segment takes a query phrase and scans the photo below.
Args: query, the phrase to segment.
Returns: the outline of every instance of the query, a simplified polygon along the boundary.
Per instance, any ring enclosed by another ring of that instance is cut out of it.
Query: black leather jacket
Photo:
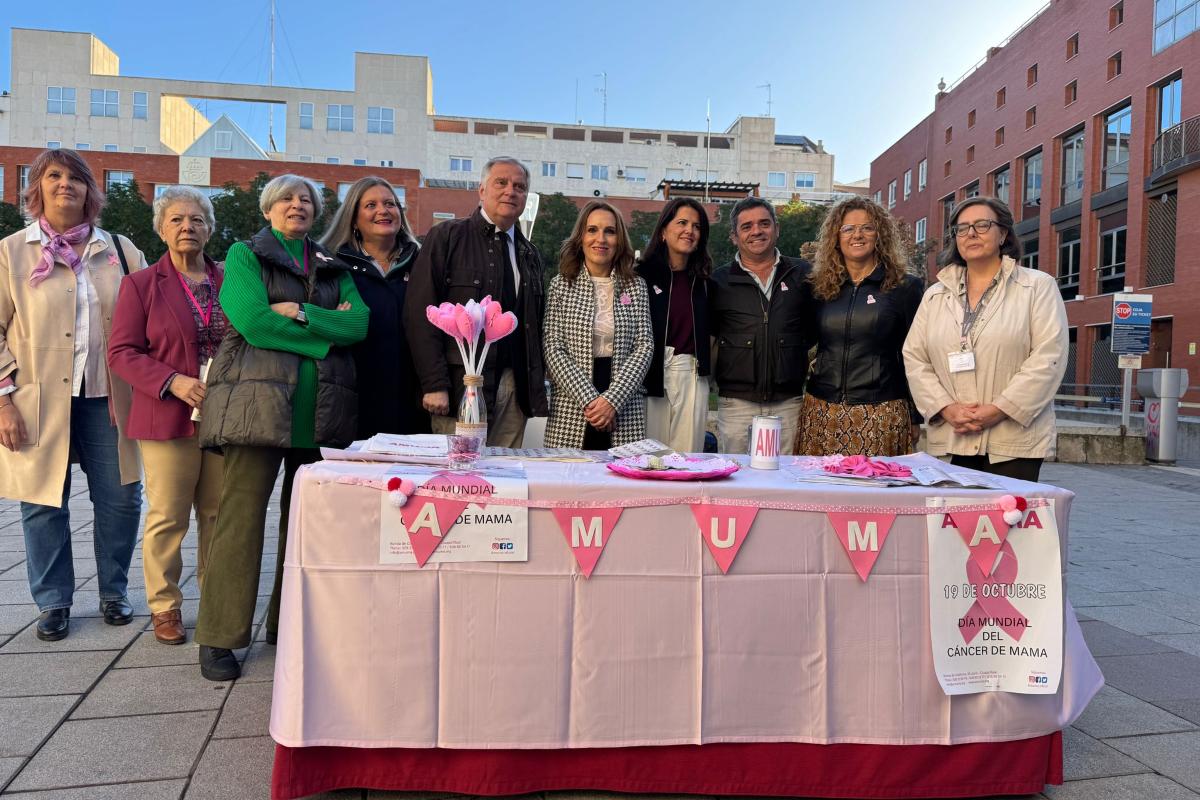
[[[652,329],[654,338],[654,348],[651,363],[643,383],[647,395],[653,397],[664,397],[664,363],[667,328],[672,289],[672,274],[668,264],[660,261],[652,262],[641,261],[636,268],[647,284]],[[691,282],[692,289],[693,333],[698,376],[707,377],[710,371],[710,344],[708,312],[711,279],[693,274]]]
[[[902,355],[903,345],[925,290],[916,276],[906,276],[900,285],[885,293],[881,290],[884,274],[883,266],[878,266],[857,288],[848,278],[835,300],[823,301],[814,297],[814,311],[810,336],[817,346],[817,354],[807,387],[808,393],[827,402],[855,405],[906,399],[911,402]]]
[[[717,337],[717,355],[713,374],[720,396],[760,402],[777,402],[802,395],[808,366],[807,326],[811,313],[811,294],[807,289],[807,277],[811,270],[809,263],[797,258],[781,257],[775,273],[771,299],[767,299],[752,276],[735,261],[714,271],[709,316],[711,334]]]

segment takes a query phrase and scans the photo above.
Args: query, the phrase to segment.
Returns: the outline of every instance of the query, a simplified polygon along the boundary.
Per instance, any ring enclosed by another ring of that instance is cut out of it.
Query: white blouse
[[[614,334],[615,327],[613,307],[614,303],[614,282],[612,277],[603,277],[591,276],[594,291],[595,303],[595,314],[592,338],[593,348],[593,356],[597,358],[611,358],[613,354]]]

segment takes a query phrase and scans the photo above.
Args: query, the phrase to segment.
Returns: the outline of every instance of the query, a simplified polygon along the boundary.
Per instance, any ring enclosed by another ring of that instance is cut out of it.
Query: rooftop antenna
[[[579,115],[579,86],[580,82],[578,76],[575,81],[575,107],[573,120],[576,125],[582,124],[582,120]]]
[[[710,201],[710,179],[711,175],[710,170],[711,140],[711,98],[706,98],[706,138],[705,142],[706,154],[705,178],[704,189],[704,200],[706,204]]]
[[[772,83],[764,83],[766,84],[759,85],[755,88],[765,88],[767,91],[767,112],[765,116],[771,117],[772,97]]]
[[[601,87],[596,90],[602,97],[602,108],[603,110],[602,125],[607,126],[607,72],[601,72],[601,73],[595,74],[594,77],[601,77],[603,82]]]
[[[275,57],[275,0],[270,0],[269,5],[269,29],[270,51],[268,85],[273,86],[274,67]],[[278,152],[273,137],[273,113],[274,103],[268,104],[268,140],[269,146],[272,152]]]

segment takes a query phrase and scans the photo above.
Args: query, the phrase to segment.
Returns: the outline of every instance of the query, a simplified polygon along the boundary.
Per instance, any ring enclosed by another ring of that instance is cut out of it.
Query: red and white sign
[[[1115,315],[1120,319],[1128,319],[1132,314],[1132,308],[1130,304],[1126,302],[1120,302],[1115,305],[1114,310]]]

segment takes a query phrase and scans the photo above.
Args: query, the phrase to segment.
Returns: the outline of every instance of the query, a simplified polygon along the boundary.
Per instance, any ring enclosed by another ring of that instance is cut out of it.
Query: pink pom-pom
[[[415,491],[415,485],[413,481],[407,478],[400,479],[398,487],[399,491],[403,492],[407,496],[411,496]]]
[[[1012,495],[1007,494],[998,498],[998,504],[1003,511],[1007,512],[1016,510],[1018,506],[1016,498]]]
[[[1004,511],[1003,516],[1004,521],[1010,526],[1014,526],[1020,523],[1023,518],[1023,512],[1015,508]]]

